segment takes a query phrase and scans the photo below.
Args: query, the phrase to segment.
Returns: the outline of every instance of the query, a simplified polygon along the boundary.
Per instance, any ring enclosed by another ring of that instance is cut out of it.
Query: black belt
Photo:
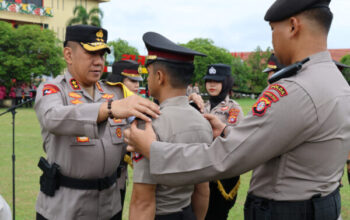
[[[340,214],[340,206],[341,208],[340,200],[339,187],[335,191],[324,197],[320,197],[319,194],[308,200],[298,201],[276,201],[263,198],[248,194],[245,205],[244,210],[245,220],[258,220],[262,219],[267,220],[283,219],[288,220],[308,219],[323,220],[337,220]]]
[[[111,176],[97,179],[80,179],[68,177],[61,174],[59,174],[58,179],[59,186],[61,186],[74,189],[89,190],[97,190],[101,191],[108,188],[113,185],[116,181],[119,176],[120,178],[120,170],[121,170],[118,166],[118,168]]]
[[[196,220],[195,214],[194,214],[192,210],[191,205],[188,206],[182,209],[182,211],[174,213],[172,213],[164,215],[157,215],[155,216],[155,220]]]

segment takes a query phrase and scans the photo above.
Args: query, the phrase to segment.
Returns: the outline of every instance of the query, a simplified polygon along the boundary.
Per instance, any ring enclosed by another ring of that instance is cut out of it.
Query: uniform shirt
[[[209,99],[205,104],[204,107],[204,112],[207,113],[213,114],[218,117],[221,121],[225,123],[229,126],[233,126],[237,124],[244,118],[244,115],[242,109],[238,103],[226,96],[226,98],[216,106],[212,109],[210,109],[211,107]]]
[[[115,172],[125,151],[125,145],[123,142],[123,130],[126,125],[125,120],[108,119],[107,121],[98,124],[96,122],[99,110],[101,104],[109,99],[119,99],[123,97],[121,91],[119,94],[110,92],[104,85],[97,82],[95,86],[95,90],[94,99],[81,87],[76,80],[72,78],[71,74],[67,72],[51,81],[45,82],[39,86],[35,105],[35,110],[40,123],[44,149],[46,152],[49,163],[57,163],[60,167],[60,171],[63,175],[74,178],[85,179],[95,179],[110,176]],[[54,197],[48,196],[40,192],[37,200],[36,209],[38,213],[51,220],[88,219],[109,219],[121,210],[120,193],[117,183],[102,191],[94,190],[77,190],[64,187],[60,187],[55,193]]]
[[[162,113],[159,118],[155,119],[152,124],[159,140],[175,143],[211,143],[212,139],[212,130],[210,125],[208,122],[196,109],[189,105],[187,96],[177,96],[179,97],[169,98],[160,104],[160,108]],[[171,187],[164,185],[156,185],[156,214],[161,215],[179,212],[190,204],[194,186],[192,185],[184,185],[177,187]],[[150,174],[149,167],[149,161],[145,158],[134,158],[133,162],[134,166],[133,182],[137,183],[156,184],[156,182]],[[195,163],[198,159],[195,154],[192,154],[192,162]]]
[[[249,192],[257,196],[275,200],[306,200],[319,193],[324,196],[334,191],[339,185],[350,146],[350,89],[348,84],[333,62],[328,51],[324,51],[310,56],[310,59],[295,76],[282,79],[267,88],[247,116],[237,126],[227,128],[226,138],[217,137],[209,148],[207,144],[175,144],[156,142],[152,143],[150,154],[150,170],[157,182],[172,185],[195,183],[206,180],[220,179],[239,175],[250,170],[254,169]],[[197,163],[192,162],[190,155],[196,153]]]

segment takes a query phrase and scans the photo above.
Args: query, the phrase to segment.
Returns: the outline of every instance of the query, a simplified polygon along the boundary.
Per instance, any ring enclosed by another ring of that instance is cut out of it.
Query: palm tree
[[[75,16],[68,21],[68,26],[70,26],[74,24],[89,24],[94,26],[101,27],[101,21],[103,17],[103,11],[98,8],[92,8],[88,13],[87,10],[82,6],[77,6],[74,8],[73,15]]]

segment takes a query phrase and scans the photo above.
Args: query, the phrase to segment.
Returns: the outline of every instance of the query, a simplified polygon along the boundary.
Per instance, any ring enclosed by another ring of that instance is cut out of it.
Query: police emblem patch
[[[263,96],[253,105],[252,110],[253,115],[259,116],[259,117],[264,115],[267,109],[267,108],[271,106],[271,101],[267,98]]]
[[[73,98],[77,99],[82,98],[82,95],[75,92],[70,92],[68,95]]]
[[[240,110],[235,108],[231,108],[229,111],[229,114],[228,123],[232,124],[236,123],[237,119],[238,114],[239,116]]]
[[[212,66],[209,70],[209,74],[213,74],[212,75],[216,74],[216,69],[213,67]]]
[[[55,85],[51,84],[48,84],[44,85],[42,92],[44,93],[42,95],[44,96],[56,93],[60,91],[58,87]]]
[[[74,90],[80,90],[80,86],[77,81],[73,78],[70,80],[70,84]]]
[[[122,136],[122,132],[121,128],[117,128],[116,131],[116,136],[119,138],[123,137]]]
[[[278,84],[273,84],[269,86],[270,91],[271,90],[274,90],[278,92],[281,97],[288,95],[287,90],[282,86]]]
[[[279,101],[279,98],[272,92],[267,90],[267,92],[266,90],[263,94],[263,96],[269,99],[270,101],[275,102]]]
[[[143,155],[139,153],[135,152],[131,153],[133,154],[133,158],[132,156],[133,161],[137,162],[143,158]]]

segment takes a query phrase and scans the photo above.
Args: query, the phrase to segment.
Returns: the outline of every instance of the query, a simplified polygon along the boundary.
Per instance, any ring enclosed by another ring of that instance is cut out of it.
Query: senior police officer
[[[204,144],[175,144],[156,142],[152,129],[138,130],[134,124],[125,133],[125,139],[131,145],[136,147],[137,151],[150,158],[150,170],[159,183],[173,185],[194,183],[201,181],[235,176],[254,169],[245,206],[245,219],[324,219],[331,220],[340,218],[340,203],[339,184],[350,147],[350,88],[332,60],[327,48],[327,38],[333,15],[329,8],[330,0],[277,0],[266,13],[265,20],[269,21],[272,31],[272,40],[276,56],[281,63],[287,66],[283,72],[275,73],[280,79],[276,81],[270,79],[270,83],[245,119],[235,127],[227,127],[217,119],[211,116],[207,116],[213,127],[214,135],[218,136],[223,130],[222,136],[215,139],[211,146]],[[304,64],[289,65],[302,60]],[[198,160],[193,164],[194,155]]]
[[[268,79],[275,73],[283,68],[284,66],[281,64],[280,63],[274,54],[271,54],[268,60],[267,67],[261,72],[269,74],[268,75]]]
[[[41,158],[38,166],[43,170],[43,174],[40,178],[40,190],[36,205],[37,219],[120,219],[121,207],[119,187],[116,183],[121,171],[118,167],[125,151],[125,145],[123,141],[122,132],[127,124],[124,118],[134,115],[145,120],[150,120],[145,114],[156,117],[159,112],[159,107],[147,100],[137,96],[133,96],[123,99],[122,92],[114,92],[99,82],[104,66],[104,53],[109,51],[107,44],[107,31],[102,28],[84,25],[76,25],[67,27],[63,54],[68,67],[66,73],[40,85],[36,99],[35,110],[40,123],[44,149],[47,155],[47,159]]]

